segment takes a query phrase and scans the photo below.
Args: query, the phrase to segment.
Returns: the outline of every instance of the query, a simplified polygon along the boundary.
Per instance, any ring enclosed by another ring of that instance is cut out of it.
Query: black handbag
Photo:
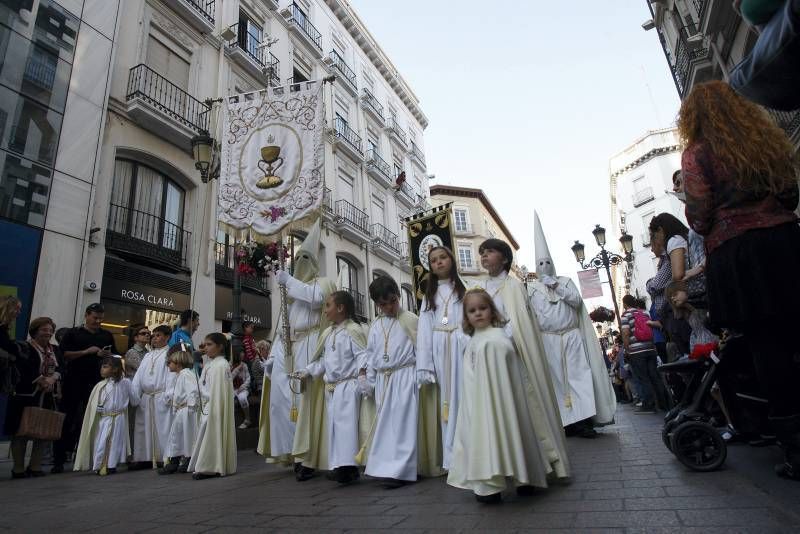
[[[800,108],[800,0],[787,0],[784,4],[763,27],[755,45],[749,54],[731,70],[729,81],[731,87],[746,98],[761,105],[778,110],[789,111]]]

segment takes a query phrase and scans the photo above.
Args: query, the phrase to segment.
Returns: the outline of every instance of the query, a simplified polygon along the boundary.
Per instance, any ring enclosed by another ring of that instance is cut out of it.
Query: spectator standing
[[[130,349],[125,353],[124,364],[125,376],[132,381],[148,349],[148,345],[151,335],[150,331],[144,324],[138,324],[133,327],[133,334],[134,342]],[[131,450],[134,450],[134,438],[135,420],[137,409],[135,406],[129,406],[128,421],[131,440]]]
[[[682,156],[682,170],[685,182],[687,219],[694,230],[705,237],[707,256],[706,272],[710,318],[713,326],[743,332],[751,353],[759,382],[768,399],[770,421],[785,450],[785,462],[775,467],[777,474],[800,481],[800,395],[796,392],[800,379],[800,360],[794,335],[794,314],[787,312],[787,304],[800,301],[800,231],[794,211],[798,205],[798,164],[792,143],[764,110],[739,96],[723,81],[696,84],[681,106],[677,128],[686,148]]]
[[[192,336],[199,327],[199,315],[195,310],[187,309],[180,314],[180,318],[179,327],[173,331],[168,343],[168,347],[170,348],[183,342],[185,346],[189,347],[191,353],[195,353],[195,348],[192,340]],[[199,375],[203,364],[202,360],[195,355],[194,371]]]
[[[24,466],[25,455],[29,438],[17,435],[23,412],[26,407],[33,406],[56,410],[56,400],[60,393],[59,387],[60,377],[54,347],[50,342],[55,330],[55,323],[48,317],[40,317],[31,321],[29,329],[30,341],[20,346],[17,368],[20,374],[20,379],[14,395],[10,397],[4,427],[4,434],[11,436],[11,452],[13,460],[12,479],[44,476],[41,465],[46,442],[39,440],[33,440],[29,464],[26,470]]]
[[[79,432],[84,410],[94,387],[100,380],[100,368],[102,360],[111,355],[114,344],[112,333],[100,327],[104,317],[104,307],[97,302],[88,306],[85,311],[84,324],[67,331],[62,340],[61,347],[67,366],[67,373],[63,382],[62,411],[66,414],[61,438],[54,446],[54,463],[51,473],[62,473],[67,454],[73,450]]]

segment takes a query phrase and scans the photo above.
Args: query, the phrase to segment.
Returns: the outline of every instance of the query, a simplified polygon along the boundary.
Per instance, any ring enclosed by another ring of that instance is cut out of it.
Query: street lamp
[[[633,248],[633,237],[624,232],[619,240],[625,255],[623,256],[610,252],[605,249],[606,241],[606,232],[604,228],[598,224],[592,231],[596,241],[601,250],[597,255],[586,262],[585,249],[583,244],[576,240],[571,248],[576,260],[583,269],[595,268],[593,269],[605,268],[607,275],[611,293],[612,300],[617,318],[618,325],[621,331],[621,320],[612,278],[610,271],[610,266],[620,265],[624,262],[630,264],[633,260],[632,252]]]
[[[191,141],[192,150],[195,162],[195,168],[200,172],[202,183],[207,184],[219,176],[215,169],[216,156],[215,151],[215,139],[209,135],[208,131],[202,130],[199,134],[194,136]],[[238,269],[239,261],[237,245],[234,240],[233,251],[234,258],[233,267],[232,311],[231,332],[231,350],[235,353],[239,353],[241,349],[242,332],[241,299],[242,290],[240,274]],[[213,99],[208,101],[209,110]]]

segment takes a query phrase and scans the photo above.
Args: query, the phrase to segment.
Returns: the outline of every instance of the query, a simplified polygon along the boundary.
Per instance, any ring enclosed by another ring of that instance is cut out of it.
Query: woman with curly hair
[[[679,132],[686,146],[682,159],[686,196],[686,216],[692,228],[704,237],[707,253],[706,275],[710,317],[714,327],[733,329],[745,334],[763,390],[768,397],[770,421],[785,449],[786,461],[775,469],[780,476],[800,480],[800,397],[797,393],[800,375],[796,344],[792,335],[794,318],[787,311],[787,303],[800,301],[800,231],[794,211],[798,205],[798,163],[791,142],[764,110],[739,96],[724,82],[714,81],[696,85],[681,106],[678,123]]]

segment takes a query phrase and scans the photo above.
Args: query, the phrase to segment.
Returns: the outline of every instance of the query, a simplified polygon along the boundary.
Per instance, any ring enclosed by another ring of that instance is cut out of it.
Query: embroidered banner
[[[218,202],[218,223],[238,239],[275,237],[291,225],[301,224],[316,217],[321,203],[324,187],[323,164],[324,150],[322,138],[324,119],[322,83],[313,81],[230,97],[223,109],[223,127]]]
[[[437,246],[444,246],[452,250],[454,241],[452,235],[452,209],[450,203],[405,219],[407,227],[414,294],[416,301],[417,311],[419,311],[429,277],[430,267],[428,261],[428,251]],[[453,251],[458,260],[457,252]]]

